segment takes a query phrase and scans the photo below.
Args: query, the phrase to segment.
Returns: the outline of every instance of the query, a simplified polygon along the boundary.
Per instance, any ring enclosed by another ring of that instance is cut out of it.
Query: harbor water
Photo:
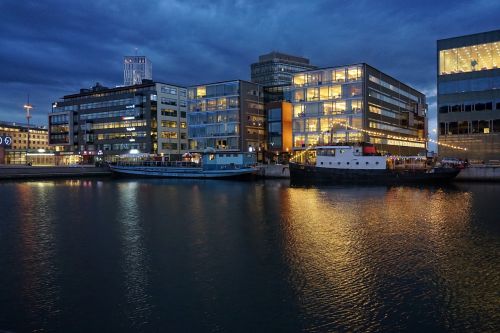
[[[313,188],[291,187],[287,180],[248,182],[206,180],[91,179],[87,180],[7,181],[0,182],[0,332],[385,332],[405,331],[424,332],[500,332],[500,184],[459,183],[443,186],[385,187],[338,186]]]

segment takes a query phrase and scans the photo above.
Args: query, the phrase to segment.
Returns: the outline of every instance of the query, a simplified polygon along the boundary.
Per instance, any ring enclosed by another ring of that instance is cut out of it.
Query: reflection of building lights
[[[139,150],[137,149],[131,149],[130,152],[130,154],[138,154],[139,152]]]

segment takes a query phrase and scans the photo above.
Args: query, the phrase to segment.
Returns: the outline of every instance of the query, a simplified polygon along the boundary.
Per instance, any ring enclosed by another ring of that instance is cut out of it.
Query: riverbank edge
[[[78,167],[53,167],[49,166],[45,167],[31,166],[2,166],[0,169],[0,180],[31,179],[40,179],[63,178],[76,178],[99,177],[110,177],[112,173],[109,168],[103,167],[86,166]]]
[[[48,166],[44,167],[34,166],[0,166],[0,180],[27,179],[75,178],[100,177],[111,177],[112,173],[109,168],[105,167],[84,166],[74,167],[56,167]],[[461,182],[500,182],[500,166],[475,166],[463,169],[454,181]],[[271,164],[273,165],[260,165],[256,178],[265,179],[290,179],[289,165]]]

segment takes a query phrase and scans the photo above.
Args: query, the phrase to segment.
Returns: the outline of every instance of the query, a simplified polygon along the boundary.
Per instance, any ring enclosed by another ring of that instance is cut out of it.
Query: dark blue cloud
[[[5,0],[0,3],[0,120],[24,121],[23,107],[28,93],[34,106],[34,122],[44,124],[52,102],[67,94],[73,93],[98,81],[107,86],[122,84],[122,56],[134,53],[135,48],[153,60],[153,79],[186,85],[237,78],[249,79],[249,65],[261,54],[276,50],[309,57],[314,64],[322,67],[361,62],[365,62],[427,93],[432,110],[435,104],[436,58],[436,39],[498,29],[499,2],[491,1],[300,1],[293,0],[279,1],[125,1],[77,1],[59,0],[29,1]]]

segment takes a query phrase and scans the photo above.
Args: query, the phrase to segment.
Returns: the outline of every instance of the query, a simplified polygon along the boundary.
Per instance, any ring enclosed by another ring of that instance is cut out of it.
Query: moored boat
[[[124,162],[118,162],[110,164],[111,171],[119,175],[139,176],[163,178],[208,178],[217,179],[240,178],[250,178],[256,174],[258,170],[255,166],[256,162],[255,154],[249,153],[231,153],[210,151],[203,154],[200,163],[188,161],[174,161],[170,162],[154,161]]]
[[[411,183],[424,183],[450,181],[458,175],[460,169],[440,166],[430,163],[426,157],[416,156],[383,156],[377,153],[373,146],[317,146],[316,151],[316,159],[315,163],[306,162],[302,163],[290,162],[290,178],[292,183],[338,184],[343,183],[386,184]]]

